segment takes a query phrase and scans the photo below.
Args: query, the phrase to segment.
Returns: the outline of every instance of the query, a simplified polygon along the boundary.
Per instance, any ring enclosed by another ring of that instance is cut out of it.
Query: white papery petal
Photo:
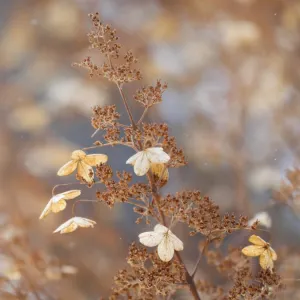
[[[139,151],[141,152],[138,152],[129,158],[126,162],[126,164],[130,164],[134,165],[139,156],[143,155],[143,151]]]
[[[178,251],[182,251],[184,247],[183,242],[176,236],[171,232],[168,233],[170,239],[172,242],[175,250]]]
[[[157,251],[158,249],[158,255],[162,261],[166,262],[170,261],[173,257],[174,253],[174,247],[172,241],[170,240],[168,235],[165,235],[165,236],[159,245]]]
[[[170,156],[162,150],[164,149],[160,147],[152,147],[154,148],[149,148],[144,151],[147,153],[147,156],[151,163],[166,163],[170,160]]]
[[[143,152],[137,159],[134,165],[134,171],[136,175],[141,176],[145,175],[148,171],[150,167],[150,162],[147,157],[147,155]]]
[[[60,231],[62,232],[60,233],[65,233],[74,231],[78,226],[74,221],[73,219],[75,218],[72,218],[70,219],[58,227],[54,232],[55,233],[56,233]],[[71,231],[68,231],[69,230]]]
[[[53,202],[51,203],[56,203],[60,201],[61,199],[65,199],[63,198],[65,197],[63,193],[59,194],[58,194],[54,196],[49,200]]]
[[[78,217],[74,217],[74,222],[75,222],[81,227],[95,227],[93,226],[97,223],[94,221],[86,218]]]
[[[154,231],[157,232],[165,233],[168,232],[169,229],[166,227],[160,224],[158,224],[154,227]]]
[[[60,199],[60,200],[56,202],[52,202],[51,209],[51,210],[53,213],[57,213],[65,209],[67,204],[66,205],[66,201],[64,199]]]
[[[39,218],[40,219],[42,219],[46,217],[51,211],[52,199],[49,200],[51,201],[49,201],[44,209],[41,214]]]
[[[164,234],[163,233],[151,231],[152,232],[145,232],[138,235],[140,242],[140,243],[146,246],[151,247],[157,246],[162,240],[164,236]]]

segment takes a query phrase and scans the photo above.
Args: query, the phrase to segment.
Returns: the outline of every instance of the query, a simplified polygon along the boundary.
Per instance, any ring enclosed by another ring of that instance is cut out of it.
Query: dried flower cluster
[[[177,147],[176,139],[169,135],[169,127],[165,124],[149,123],[143,122],[148,109],[162,101],[162,94],[168,86],[157,81],[155,86],[148,86],[138,90],[133,97],[138,103],[143,104],[144,110],[138,122],[134,120],[124,89],[125,84],[142,78],[141,72],[133,66],[138,62],[131,52],[123,51],[122,46],[117,43],[118,38],[114,29],[100,22],[99,13],[89,15],[94,26],[88,36],[91,48],[96,49],[103,55],[104,62],[100,65],[94,64],[89,56],[76,66],[88,68],[91,77],[105,78],[116,85],[129,118],[129,124],[119,124],[119,115],[115,105],[94,107],[91,123],[97,134],[102,131],[102,137],[90,147],[74,151],[71,155],[71,160],[61,167],[57,174],[62,177],[68,175],[77,169],[77,179],[90,187],[94,184],[103,184],[105,188],[96,192],[96,199],[87,201],[103,202],[111,208],[117,203],[125,203],[133,205],[133,209],[138,215],[137,224],[144,220],[147,225],[154,221],[156,225],[152,231],[147,231],[139,234],[139,242],[148,247],[158,247],[150,253],[145,249],[132,243],[127,261],[131,268],[119,271],[115,278],[111,299],[157,299],[161,297],[169,297],[179,289],[187,287],[194,299],[201,299],[199,293],[208,294],[211,299],[247,299],[268,298],[273,292],[273,287],[278,287],[280,283],[279,277],[273,269],[273,261],[277,260],[277,255],[267,242],[263,241],[259,236],[253,235],[249,239],[254,245],[246,247],[241,251],[247,256],[260,256],[260,264],[263,269],[258,276],[252,276],[247,258],[243,257],[240,250],[235,250],[235,257],[225,258],[206,251],[212,241],[222,241],[226,235],[238,230],[256,230],[258,220],[248,225],[248,219],[245,215],[237,217],[233,214],[221,215],[219,207],[208,197],[203,195],[198,191],[180,191],[174,195],[168,194],[163,196],[159,190],[170,180],[169,169],[183,166],[187,163],[183,151]],[[133,172],[139,177],[146,176],[147,182],[132,183],[133,174],[126,172],[116,172],[116,179],[112,168],[107,164],[108,158],[105,154],[86,154],[85,151],[115,145],[130,147],[135,153],[123,163],[133,165]],[[195,264],[193,273],[189,272],[179,252],[184,250],[184,244],[177,236],[175,227],[176,223],[183,223],[191,229],[190,235],[201,234],[206,240],[203,250]],[[200,263],[202,256],[206,256],[209,263],[213,263],[220,272],[229,272],[233,282],[232,288],[226,292],[223,288],[211,286],[207,281],[196,282],[194,278]],[[51,212],[56,213],[65,209],[68,201],[81,195],[81,190],[69,190],[52,197],[40,217],[42,219]],[[80,227],[94,227],[95,221],[75,215],[73,210],[73,216],[53,232],[70,233]],[[94,181],[94,166],[95,174],[99,181]]]

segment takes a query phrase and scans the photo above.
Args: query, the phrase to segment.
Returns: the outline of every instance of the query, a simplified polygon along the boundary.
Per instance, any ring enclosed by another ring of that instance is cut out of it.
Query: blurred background
[[[187,167],[170,170],[170,181],[163,191],[172,193],[183,188],[198,188],[220,205],[222,212],[232,211],[253,217],[258,211],[267,210],[273,220],[270,235],[275,249],[284,246],[294,255],[288,263],[278,260],[283,273],[288,267],[291,275],[300,277],[300,269],[294,269],[300,263],[299,250],[300,225],[297,214],[286,205],[277,204],[270,206],[273,190],[278,190],[287,168],[298,167],[300,151],[300,67],[300,2],[296,0],[179,0],[175,1],[165,0],[0,0],[0,234],[1,245],[0,268],[2,275],[11,279],[13,286],[3,286],[3,299],[41,299],[34,292],[26,298],[9,298],[20,277],[26,286],[38,291],[42,288],[50,299],[97,299],[108,296],[115,272],[126,265],[125,259],[129,243],[137,239],[137,233],[145,231],[145,224],[136,226],[132,208],[125,205],[118,205],[111,211],[104,205],[80,204],[77,208],[80,215],[95,220],[98,225],[92,230],[80,230],[70,235],[53,235],[51,231],[71,216],[70,208],[41,222],[38,218],[51,196],[52,187],[57,184],[75,181],[74,177],[60,178],[56,176],[57,169],[66,162],[74,149],[91,146],[95,139],[90,138],[94,130],[90,124],[91,106],[116,103],[125,122],[126,116],[116,87],[105,81],[90,80],[87,73],[70,65],[89,55],[86,33],[90,27],[88,13],[99,11],[102,20],[116,28],[122,44],[139,58],[143,81],[126,87],[126,93],[130,96],[139,85],[154,84],[158,78],[170,86],[165,93],[163,103],[150,111],[146,120],[168,123],[179,144],[185,151],[189,163]],[[197,256],[199,237],[188,238],[186,228],[177,227],[178,236],[191,245],[182,255],[188,266],[192,266]],[[108,154],[114,168],[120,170],[132,170],[124,164],[132,152],[122,149],[106,149],[100,152]],[[95,189],[83,188],[83,198],[95,199]],[[130,101],[136,120],[141,112],[139,105]],[[206,279],[213,280],[208,273],[201,273]],[[63,192],[65,187],[59,187],[56,192]],[[25,266],[35,265],[37,270]],[[37,278],[44,284],[39,286]]]

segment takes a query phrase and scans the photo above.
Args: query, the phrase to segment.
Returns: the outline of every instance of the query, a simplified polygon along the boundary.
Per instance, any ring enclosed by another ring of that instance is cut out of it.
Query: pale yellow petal
[[[65,209],[67,204],[66,205],[66,201],[62,199],[60,201],[56,202],[52,202],[51,209],[51,210],[53,213],[57,213]]]
[[[68,200],[73,199],[77,197],[81,194],[81,190],[71,190],[67,191],[60,194],[63,195],[63,199]]]
[[[72,160],[81,160],[85,159],[86,155],[86,153],[84,151],[80,150],[76,150],[72,152],[71,157]]]
[[[249,239],[249,241],[255,245],[260,246],[265,246],[267,244],[263,239],[256,235],[251,235]]]
[[[99,164],[103,163],[106,163],[108,159],[108,156],[104,154],[90,154],[85,157],[83,161],[87,164],[91,166],[101,165]]]
[[[167,168],[166,168],[165,164],[151,163],[151,171],[157,179],[158,180],[160,179],[162,181],[168,181],[169,177],[169,173]]]
[[[77,162],[72,160],[68,162],[59,169],[57,173],[58,176],[65,176],[70,174],[75,170],[77,166]]]
[[[78,227],[78,226],[75,221],[74,223],[74,218],[72,218],[70,219],[58,227],[54,232],[55,233],[60,232],[61,234],[65,233],[69,233],[75,231]]]
[[[260,256],[259,262],[261,267],[264,269],[270,269],[272,270],[274,266],[274,264],[271,256],[270,253],[266,248],[265,250]]]
[[[274,249],[270,247],[268,250],[270,255],[273,261],[274,259],[274,261],[277,260],[277,255]]]
[[[244,255],[252,257],[261,255],[265,250],[262,246],[251,245],[249,246],[248,246],[242,249],[242,252]]]
[[[77,172],[79,176],[83,178],[83,179],[89,183],[91,183],[93,181],[94,175],[93,168],[82,161],[79,161],[78,164],[78,168]]]

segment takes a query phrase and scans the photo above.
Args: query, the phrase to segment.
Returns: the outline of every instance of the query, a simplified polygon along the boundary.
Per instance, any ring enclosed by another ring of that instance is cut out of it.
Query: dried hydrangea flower
[[[151,166],[151,171],[154,176],[154,180],[155,182],[159,182],[161,187],[162,186],[164,185],[168,182],[169,178],[169,173],[168,169],[165,164],[152,163]]]
[[[174,254],[174,250],[179,251],[183,251],[183,242],[178,238],[166,227],[160,224],[158,224],[154,227],[154,231],[146,232],[139,234],[140,243],[146,246],[151,247],[158,246],[158,256],[162,261],[167,262],[172,259]]]
[[[166,163],[170,160],[170,156],[162,150],[164,149],[160,147],[151,147],[153,148],[148,148],[142,151],[140,151],[129,158],[126,162],[126,164],[130,164],[134,165],[134,171],[136,175],[141,176],[145,175],[148,171],[150,168],[152,163]]]
[[[260,212],[256,214],[255,215],[252,219],[248,221],[248,225],[251,226],[257,221],[259,221],[259,223],[267,228],[271,228],[272,224],[272,220],[267,212]]]
[[[270,244],[266,242],[258,236],[254,235],[251,235],[249,239],[250,242],[254,244],[246,247],[242,249],[242,253],[247,256],[253,257],[257,256],[261,256],[259,261],[260,265],[264,270],[268,269],[272,270],[274,266],[274,265],[273,261],[277,260],[277,255],[275,251],[271,248]]]
[[[46,217],[50,212],[57,213],[65,209],[66,205],[66,201],[64,200],[69,200],[73,199],[77,197],[81,194],[81,191],[79,190],[70,190],[56,195],[52,197],[44,209],[39,218],[40,219],[42,219]]]
[[[58,176],[65,176],[71,174],[77,167],[77,174],[87,182],[89,183],[93,182],[94,174],[92,166],[100,165],[101,163],[105,163],[108,159],[107,155],[103,154],[91,154],[87,155],[84,151],[80,150],[76,150],[74,151],[73,151],[71,156],[71,160],[61,167],[57,173]]]
[[[93,226],[97,223],[94,221],[86,218],[78,217],[73,217],[58,227],[53,233],[55,233],[59,232],[62,234],[66,233],[70,233],[74,231],[79,227],[87,228],[88,227],[95,227]]]

